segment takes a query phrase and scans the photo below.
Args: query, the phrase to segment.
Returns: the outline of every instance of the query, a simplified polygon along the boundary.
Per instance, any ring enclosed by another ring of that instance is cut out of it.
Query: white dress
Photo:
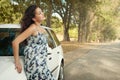
[[[25,60],[24,67],[27,78],[27,80],[55,80],[55,79],[52,74],[48,68],[46,61],[47,55],[47,41],[45,35],[43,33],[37,32],[39,33],[35,36],[32,36],[32,35],[27,39],[28,45],[26,46],[24,50]]]

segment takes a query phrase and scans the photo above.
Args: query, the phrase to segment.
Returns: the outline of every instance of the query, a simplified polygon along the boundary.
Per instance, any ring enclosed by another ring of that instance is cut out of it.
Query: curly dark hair
[[[26,9],[24,14],[23,17],[20,22],[21,28],[21,32],[25,31],[30,25],[34,23],[35,22],[31,19],[35,17],[35,11],[37,7],[38,9],[38,6],[36,5],[32,5],[30,6]]]
[[[30,25],[34,23],[35,22],[31,19],[35,17],[35,11],[37,7],[38,9],[38,6],[36,5],[30,5],[25,11],[25,12],[20,22],[21,28],[21,33],[25,31]],[[25,40],[24,39],[23,44],[27,44],[27,41]]]

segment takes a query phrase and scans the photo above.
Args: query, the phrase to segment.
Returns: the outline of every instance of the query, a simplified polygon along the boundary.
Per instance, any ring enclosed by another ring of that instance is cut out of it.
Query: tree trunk
[[[81,40],[82,39],[81,41],[82,43],[85,42],[86,30],[85,20],[83,16],[83,23],[81,24],[84,24],[80,27],[82,28],[81,33],[81,38],[82,36]]]
[[[51,21],[52,11],[50,9],[47,15],[46,25],[47,27],[51,27]]]
[[[51,27],[51,23],[52,11],[52,2],[51,1],[47,2],[49,3],[48,8],[48,12],[47,16],[46,25],[47,27]]]
[[[67,23],[67,27],[65,29],[65,33],[64,34],[66,35],[67,39],[64,40],[70,41],[69,32],[70,23],[71,19],[71,15],[72,5],[70,3],[70,6],[68,10],[68,16],[67,20],[68,18]]]
[[[68,30],[70,29],[64,29],[64,36],[63,41],[70,41]],[[65,27],[64,26],[64,28],[65,28]]]
[[[78,30],[78,42],[81,42],[82,38],[81,40],[82,37],[81,36],[81,18],[80,14],[81,15],[79,10],[79,17]]]
[[[69,8],[67,6],[66,11],[64,14],[64,17],[62,17],[63,21],[63,30],[64,28],[63,33],[64,31],[63,35],[64,33],[63,37],[63,41],[70,41],[69,34],[69,24],[71,15],[70,17],[69,14],[70,16],[69,12]]]
[[[85,34],[85,16],[86,12],[85,14],[84,10],[85,12],[84,7],[80,7],[79,12],[79,18],[78,31],[78,42],[82,42],[81,43],[84,41],[85,37],[84,38]]]

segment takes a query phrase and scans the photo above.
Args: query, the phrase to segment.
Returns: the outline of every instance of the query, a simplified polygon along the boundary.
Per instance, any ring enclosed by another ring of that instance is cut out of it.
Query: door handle
[[[58,55],[60,52],[57,52]]]
[[[51,60],[53,58],[51,57],[48,59]]]
[[[47,55],[51,55],[53,53],[47,53]]]

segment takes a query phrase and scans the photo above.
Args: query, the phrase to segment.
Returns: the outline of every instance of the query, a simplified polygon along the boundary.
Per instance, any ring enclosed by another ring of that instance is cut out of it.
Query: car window
[[[55,44],[54,40],[53,40],[51,35],[50,34],[48,30],[45,30],[48,32],[46,34],[47,38],[48,46],[53,49],[54,48],[56,47]]]
[[[60,43],[56,35],[53,30],[50,30],[51,33],[53,38],[54,39],[57,46],[61,45],[60,44]]]
[[[19,29],[13,28],[9,29],[11,28],[0,28],[0,56],[13,56],[12,42],[17,35],[19,34],[20,28]],[[50,30],[46,30],[47,32],[45,35],[47,36],[48,46],[53,49],[54,48],[56,47],[56,43],[58,46],[60,43],[57,38],[54,32]],[[20,49],[19,52],[20,50],[19,54],[22,55],[23,55],[24,47],[21,43],[20,45]]]
[[[15,37],[19,34],[19,29],[14,29],[16,28],[11,29],[7,28],[0,28],[0,56],[13,56],[12,42]],[[20,50],[20,55],[22,55],[23,48],[22,48],[20,44],[20,48],[19,52]]]

